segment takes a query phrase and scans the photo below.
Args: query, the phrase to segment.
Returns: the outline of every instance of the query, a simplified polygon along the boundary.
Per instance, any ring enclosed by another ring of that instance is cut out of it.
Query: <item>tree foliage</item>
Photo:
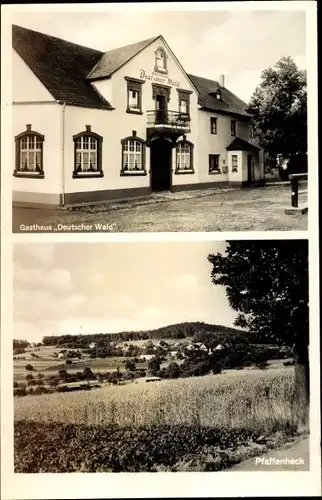
[[[309,357],[308,353],[309,337],[308,240],[257,240],[244,241],[229,241],[225,254],[208,255],[208,259],[212,266],[211,278],[214,285],[222,285],[226,287],[226,293],[230,304],[233,309],[239,312],[235,322],[237,326],[247,328],[257,341],[271,342],[278,344],[286,344],[294,347],[295,375],[295,390],[298,426],[306,426],[308,422],[309,388]]]
[[[208,259],[213,266],[211,274],[212,282],[217,285],[224,285],[230,305],[235,310],[240,312],[234,324],[240,327],[245,328],[251,332],[255,341],[293,345],[298,341],[308,343],[308,244],[306,240],[271,240],[255,241],[232,241],[228,243],[226,254],[209,255]]]
[[[87,348],[93,342],[97,342],[97,348],[90,351],[97,353],[97,357],[117,356],[122,355],[122,351],[117,352],[117,348],[111,343],[118,342],[129,342],[135,340],[152,340],[161,339],[183,339],[187,337],[193,337],[196,332],[206,331],[218,334],[222,334],[234,336],[242,332],[232,328],[219,325],[208,324],[203,322],[186,322],[182,323],[169,325],[157,329],[131,332],[109,333],[76,334],[74,335],[57,335],[45,336],[42,343],[46,346],[66,346],[70,348],[82,349]],[[131,347],[132,351],[128,352],[128,357],[135,357],[138,352],[136,347]]]
[[[307,149],[307,105],[306,72],[299,70],[292,58],[283,56],[274,67],[264,70],[261,76],[261,82],[252,95],[248,110],[252,117],[255,127],[255,134],[258,138],[260,146],[273,157],[280,156],[287,160],[299,155],[305,156]]]

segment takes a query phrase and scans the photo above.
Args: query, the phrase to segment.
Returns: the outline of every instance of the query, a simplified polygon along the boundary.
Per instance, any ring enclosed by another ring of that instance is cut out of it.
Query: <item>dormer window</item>
[[[163,73],[167,73],[167,57],[165,52],[163,48],[158,48],[155,52],[155,71]]]
[[[216,92],[216,98],[217,100],[221,100],[221,94],[219,90]]]

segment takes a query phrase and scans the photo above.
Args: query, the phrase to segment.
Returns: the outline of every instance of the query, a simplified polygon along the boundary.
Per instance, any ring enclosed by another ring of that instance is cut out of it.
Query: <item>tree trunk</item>
[[[309,370],[309,360],[308,345],[303,342],[296,344],[294,351],[295,377],[295,419],[297,426],[297,430],[301,432],[309,429],[309,405],[310,393]]]

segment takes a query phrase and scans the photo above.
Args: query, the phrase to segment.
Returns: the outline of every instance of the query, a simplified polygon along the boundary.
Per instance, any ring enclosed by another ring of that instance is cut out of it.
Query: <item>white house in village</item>
[[[101,52],[31,30],[13,25],[13,147],[15,162],[13,169],[13,201],[15,205],[40,206],[51,207],[145,196],[160,190],[175,191],[213,187],[221,185],[250,183],[261,180],[264,174],[261,150],[253,143],[250,117],[245,110],[246,104],[226,88],[223,76],[217,81],[187,74],[162,35],[106,52]]]

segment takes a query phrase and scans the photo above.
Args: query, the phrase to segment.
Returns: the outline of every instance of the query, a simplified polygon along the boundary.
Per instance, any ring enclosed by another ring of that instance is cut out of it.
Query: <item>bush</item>
[[[268,364],[265,360],[264,362],[258,363],[257,362],[256,367],[262,370],[263,370],[267,369],[269,365]]]
[[[25,386],[21,386],[19,387],[14,389],[14,396],[20,397],[28,395],[27,394],[26,388]]]
[[[212,368],[213,375],[214,374],[220,374],[222,371],[222,369],[219,363],[216,363]],[[242,366],[241,368],[243,368]]]
[[[293,360],[291,361],[284,361],[283,364],[285,366],[294,366],[294,362]]]
[[[29,371],[33,371],[34,369],[32,365],[31,364],[27,364],[25,367],[26,370]]]
[[[67,365],[71,365],[72,363],[73,362],[69,359],[67,359],[65,363]]]

